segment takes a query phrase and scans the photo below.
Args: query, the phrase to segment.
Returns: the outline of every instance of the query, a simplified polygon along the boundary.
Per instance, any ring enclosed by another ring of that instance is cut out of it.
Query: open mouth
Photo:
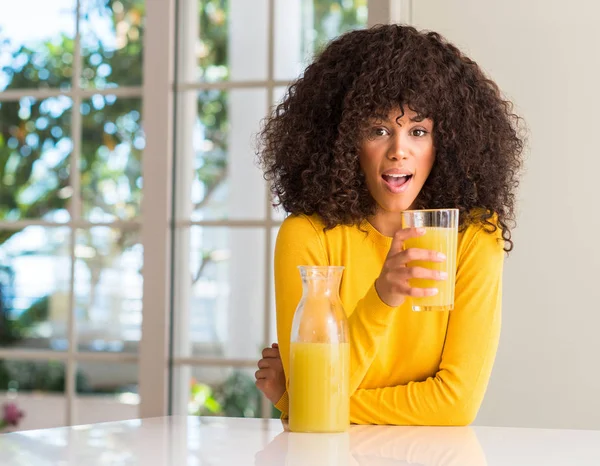
[[[382,178],[385,182],[388,189],[394,193],[397,193],[405,191],[407,187],[413,176],[409,174],[383,174]]]

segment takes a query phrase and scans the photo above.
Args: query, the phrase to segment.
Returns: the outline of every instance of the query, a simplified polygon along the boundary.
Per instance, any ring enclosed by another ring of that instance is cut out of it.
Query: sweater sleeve
[[[445,344],[437,374],[423,381],[410,382],[406,385],[369,389],[359,389],[351,396],[351,422],[358,424],[431,425],[468,425],[475,419],[488,384],[499,340],[501,312],[502,277],[504,254],[499,232],[491,234],[480,229],[471,236],[471,241],[461,252],[456,276],[455,307],[450,313]]]
[[[302,284],[298,268],[299,265],[337,265],[329,262],[322,238],[323,233],[306,216],[294,216],[286,219],[279,230],[276,243],[274,265],[277,325],[278,343],[287,384],[289,385],[289,357],[291,330],[294,313],[302,295]],[[362,299],[357,304],[348,320],[350,347],[350,393],[354,392],[362,381],[377,352],[378,343],[388,330],[393,313],[396,308],[388,306],[380,299],[373,284]],[[275,406],[286,416],[288,410],[287,391]]]

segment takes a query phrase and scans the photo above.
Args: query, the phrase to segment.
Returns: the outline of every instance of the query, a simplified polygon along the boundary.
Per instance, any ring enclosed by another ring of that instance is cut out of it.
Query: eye
[[[364,134],[364,135],[367,140],[374,140],[378,138],[385,137],[385,136],[390,134],[387,128],[380,126],[372,126],[367,128]]]
[[[384,136],[388,134],[388,132],[386,128],[382,127],[376,127],[372,129],[372,135],[375,136]]]
[[[417,128],[412,131],[413,136],[420,137],[422,137],[429,133],[425,130],[420,128]]]

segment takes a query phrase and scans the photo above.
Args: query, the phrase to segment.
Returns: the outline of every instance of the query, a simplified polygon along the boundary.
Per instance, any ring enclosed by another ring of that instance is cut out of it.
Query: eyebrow
[[[376,113],[371,116],[371,119],[386,121],[388,122],[391,121],[388,115],[387,115]],[[418,114],[414,117],[410,118],[411,123],[412,122],[421,122],[423,121],[427,118]],[[396,118],[395,119],[396,123],[398,120],[404,116],[405,115],[403,115]]]

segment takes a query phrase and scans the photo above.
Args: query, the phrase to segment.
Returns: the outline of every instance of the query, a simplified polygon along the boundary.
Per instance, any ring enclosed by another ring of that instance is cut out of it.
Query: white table
[[[497,465],[600,466],[600,431],[556,430],[482,427],[462,428],[365,426],[352,426],[348,434],[292,434],[285,431],[281,421],[274,420],[180,417],[176,416],[21,432],[0,435],[0,465],[5,466],[27,466],[158,465],[295,466],[358,466],[391,465],[466,466]]]

